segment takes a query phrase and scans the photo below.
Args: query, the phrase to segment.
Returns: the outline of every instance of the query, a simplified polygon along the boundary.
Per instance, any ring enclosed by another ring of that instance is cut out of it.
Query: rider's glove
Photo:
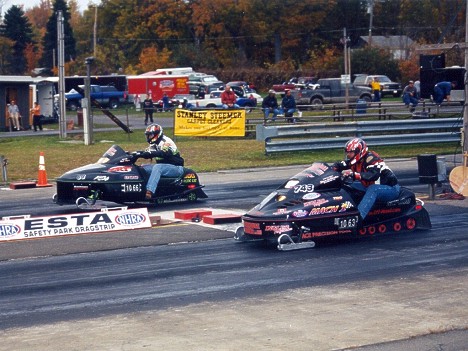
[[[355,177],[355,172],[351,171],[353,170],[348,169],[347,170],[343,170],[342,172],[342,176],[346,178],[352,178],[354,181]]]
[[[142,155],[146,152],[142,151],[135,151],[131,153],[132,158],[134,162],[140,158],[145,157]]]
[[[340,168],[346,167],[346,163],[343,161],[339,162],[337,162],[333,163],[332,167],[335,171],[339,171]]]
[[[147,159],[151,158],[151,153],[147,151],[143,151],[141,154],[141,157]]]

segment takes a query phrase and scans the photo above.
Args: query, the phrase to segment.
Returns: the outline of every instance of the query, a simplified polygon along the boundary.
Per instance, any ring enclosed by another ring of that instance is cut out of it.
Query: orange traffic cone
[[[46,170],[45,165],[44,156],[44,152],[41,151],[40,154],[39,161],[38,180],[36,186],[39,187],[50,187],[53,185],[48,183]]]

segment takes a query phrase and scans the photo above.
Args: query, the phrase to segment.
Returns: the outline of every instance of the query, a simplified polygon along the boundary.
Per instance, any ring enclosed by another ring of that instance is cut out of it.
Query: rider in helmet
[[[400,192],[400,188],[396,176],[377,153],[369,150],[365,141],[359,138],[353,138],[346,143],[345,148],[346,160],[333,164],[333,168],[337,171],[342,172],[343,176],[353,179],[352,187],[358,190],[365,191],[365,195],[359,204],[358,209],[362,220],[366,217],[376,200],[385,201],[389,201],[397,199]]]
[[[161,176],[172,177],[181,177],[184,171],[184,159],[181,157],[176,145],[172,139],[163,134],[163,128],[157,124],[151,124],[146,128],[145,133],[146,139],[149,145],[144,152],[137,153],[137,157],[142,157],[146,159],[153,158],[156,160],[156,164],[151,167],[151,173],[147,184],[145,196],[148,200],[152,198],[155,192]]]

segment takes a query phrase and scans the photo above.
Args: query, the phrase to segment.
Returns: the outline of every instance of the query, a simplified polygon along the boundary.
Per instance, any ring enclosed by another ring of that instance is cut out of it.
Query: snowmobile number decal
[[[121,184],[121,191],[125,193],[128,192],[141,192],[142,190],[142,184],[139,183],[135,184],[127,184],[123,183],[125,184]]]
[[[356,228],[358,223],[358,217],[356,216],[352,216],[354,217],[335,218],[335,225],[338,225],[338,229],[343,229]]]
[[[302,184],[304,185],[299,185],[294,187],[294,193],[309,193],[314,191],[314,185],[312,184]]]

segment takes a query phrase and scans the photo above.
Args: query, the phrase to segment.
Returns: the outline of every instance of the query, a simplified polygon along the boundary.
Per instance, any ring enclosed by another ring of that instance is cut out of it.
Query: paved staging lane
[[[468,323],[468,268],[466,230],[468,223],[466,200],[427,201],[434,226],[432,231],[322,245],[315,249],[291,252],[278,252],[265,249],[262,245],[232,242],[230,231],[184,223],[143,231],[79,236],[0,244],[0,257],[17,254],[17,258],[0,262],[0,350],[61,350],[65,349],[88,350],[239,350],[334,350],[385,342],[391,343],[370,346],[362,350],[462,350],[468,343],[467,327]],[[210,188],[214,203],[221,203],[215,194],[224,194],[222,175],[213,175],[222,188]],[[23,202],[32,196],[20,190],[14,196]],[[41,189],[34,198],[41,203],[40,195],[52,190]],[[238,207],[250,206],[235,198]],[[7,210],[1,202],[1,216]],[[175,245],[165,244],[178,241],[186,242]],[[401,340],[414,336],[425,336],[406,340]]]
[[[448,218],[451,224],[437,220],[433,231],[400,235],[396,238],[385,237],[323,245],[315,249],[292,252],[275,252],[257,244],[235,243],[230,239],[193,243],[144,247],[31,259],[12,260],[0,263],[0,325],[8,330],[1,330],[2,348],[28,350],[60,350],[68,339],[77,349],[96,350],[126,350],[151,349],[178,350],[182,348],[210,350],[246,348],[310,350],[311,343],[315,350],[328,350],[402,339],[407,337],[467,328],[468,271],[466,254],[468,247],[465,232],[459,227],[468,225],[468,217],[459,215]]]

